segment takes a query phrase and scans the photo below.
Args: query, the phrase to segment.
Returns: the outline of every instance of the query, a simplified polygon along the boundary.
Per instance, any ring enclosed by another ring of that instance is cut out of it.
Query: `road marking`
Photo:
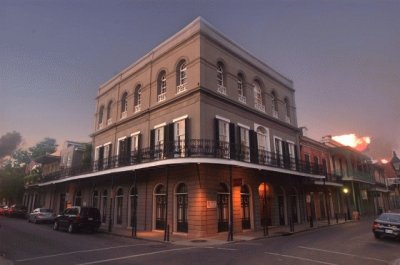
[[[202,248],[212,249],[225,250],[232,251],[236,251],[237,249],[230,248],[216,247],[204,247]]]
[[[265,252],[264,253],[266,254],[278,256],[290,258],[306,261],[312,262],[320,264],[333,265],[338,265],[334,263],[323,262],[323,261],[311,259],[299,257],[297,256],[286,255],[277,253]]]
[[[107,259],[95,261],[84,263],[80,263],[76,265],[86,265],[103,263],[115,261],[120,260],[133,258],[137,257],[148,256],[162,253],[178,251],[193,249],[197,248],[199,247],[188,247],[184,248],[181,248],[165,250],[144,253],[127,256],[109,259]]]
[[[130,247],[148,245],[152,245],[152,243],[146,243],[142,244],[139,244],[123,245],[111,247],[94,249],[84,250],[69,252],[62,253],[49,255],[35,257],[23,259],[15,260],[18,262],[32,261],[33,260],[43,259],[61,256],[71,255],[72,254],[81,253],[92,252],[101,251],[119,248],[126,248]]]
[[[299,248],[311,250],[317,251],[330,253],[342,255],[348,256],[355,257],[362,259],[372,260],[384,263],[386,263],[390,261],[374,258],[368,257],[351,254],[340,252],[325,250],[324,249],[312,248],[302,246],[298,246]]]

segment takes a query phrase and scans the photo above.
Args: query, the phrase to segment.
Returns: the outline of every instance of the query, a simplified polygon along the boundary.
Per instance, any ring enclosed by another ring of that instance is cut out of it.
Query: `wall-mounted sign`
[[[207,209],[216,209],[217,207],[217,202],[215,201],[207,201]]]

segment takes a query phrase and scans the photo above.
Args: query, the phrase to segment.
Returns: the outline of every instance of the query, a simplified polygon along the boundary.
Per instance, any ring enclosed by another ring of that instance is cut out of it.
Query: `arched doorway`
[[[187,209],[188,207],[188,198],[187,187],[184,183],[180,183],[182,184],[179,184],[176,190],[176,216],[177,228],[176,226],[177,232],[182,232],[187,233],[188,231]]]
[[[251,229],[250,210],[250,191],[247,185],[242,185],[240,190],[241,200],[242,220],[242,229]]]
[[[278,209],[279,225],[285,225],[286,221],[286,205],[285,192],[283,188],[281,187],[280,186],[277,190],[277,195]]]
[[[297,191],[294,187],[290,189],[288,193],[288,215],[294,223],[298,223],[298,201]]]
[[[157,230],[161,230],[165,229],[166,219],[166,201],[167,199],[165,186],[161,184],[159,184],[156,188],[154,192],[155,202],[155,229]]]
[[[218,192],[217,193],[217,204],[218,224],[218,232],[223,232],[228,231],[229,223],[229,190],[226,184],[222,183],[220,183]]]
[[[107,213],[107,208],[108,194],[107,190],[104,190],[102,194],[102,210],[101,208],[102,214],[102,223],[106,223]]]
[[[261,224],[263,227],[272,225],[272,194],[270,186],[266,183],[264,182],[260,184],[258,188],[260,201],[260,205],[261,213],[260,211],[261,220]]]
[[[122,225],[122,213],[123,203],[123,199],[124,193],[123,195],[123,190],[124,189],[120,188],[117,190],[116,197],[116,205],[115,203],[116,211],[116,224],[118,225]]]
[[[128,217],[129,222],[128,222],[131,227],[135,227],[136,225],[136,217],[137,200],[137,196],[138,198],[136,187],[132,187],[130,190],[129,197]]]

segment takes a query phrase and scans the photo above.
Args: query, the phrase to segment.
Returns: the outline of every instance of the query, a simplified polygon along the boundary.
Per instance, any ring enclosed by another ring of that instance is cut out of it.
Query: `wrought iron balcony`
[[[188,139],[180,141],[175,141],[169,142],[165,140],[163,144],[148,148],[144,148],[130,152],[129,154],[109,157],[93,161],[91,165],[65,169],[40,179],[40,183],[72,176],[128,166],[152,162],[162,160],[170,159],[173,164],[173,159],[182,158],[209,158],[233,160],[251,164],[255,164],[284,169],[291,171],[299,172],[318,175],[326,175],[325,171],[321,165],[316,165],[304,162],[292,157],[250,147],[240,144],[204,139]]]

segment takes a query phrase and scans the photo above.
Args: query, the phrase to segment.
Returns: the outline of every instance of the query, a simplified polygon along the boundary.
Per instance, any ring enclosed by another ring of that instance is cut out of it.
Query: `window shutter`
[[[143,135],[139,134],[137,136],[138,141],[137,139],[138,143],[137,148],[137,159],[136,157],[137,162],[140,162],[141,161],[142,149],[142,136]]]
[[[229,136],[230,154],[230,158],[232,159],[236,159],[236,146],[235,129],[235,125],[234,123],[230,123],[229,126]]]
[[[187,118],[185,120],[185,142],[184,147],[185,145],[186,156],[190,156],[190,147],[191,141],[189,129],[190,129],[190,120],[191,119]]]
[[[299,164],[298,153],[297,149],[298,151],[298,147],[295,143],[294,148],[294,153],[295,157],[296,169],[299,170]]]
[[[170,158],[174,156],[173,155],[174,145],[178,143],[174,143],[174,128],[175,124],[173,123],[169,123],[171,124],[166,125],[164,129],[164,152],[165,156]]]
[[[282,141],[282,149],[283,163],[285,168],[288,168],[290,164],[289,152],[288,143],[286,141]]]
[[[258,155],[258,147],[257,132],[253,131],[255,130],[251,130],[249,131],[250,149],[250,161],[253,163],[257,163],[259,162]]]
[[[150,158],[154,158],[155,146],[155,129],[152,129],[150,132]]]
[[[241,129],[238,125],[237,127],[237,131],[236,129],[237,135],[236,139],[237,155],[237,159],[239,160],[243,160],[244,158],[244,154],[243,156],[242,151],[241,134]]]
[[[219,120],[216,118],[214,118],[214,130],[215,136],[213,137],[215,137],[214,141],[215,139],[214,148],[214,153],[217,157],[218,153],[219,147]]]
[[[127,137],[125,142],[126,146],[126,153],[125,155],[128,162],[130,161],[131,155],[132,138],[133,137]]]

